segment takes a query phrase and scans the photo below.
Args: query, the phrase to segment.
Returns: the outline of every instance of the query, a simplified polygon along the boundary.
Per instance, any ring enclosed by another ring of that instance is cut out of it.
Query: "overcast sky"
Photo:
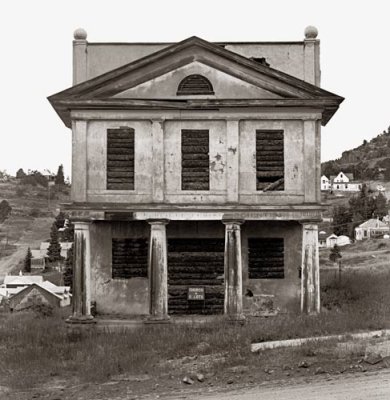
[[[82,26],[88,33],[88,40],[92,42],[179,41],[194,35],[209,41],[301,41],[306,25],[314,25],[318,28],[321,47],[322,88],[347,98],[337,113],[322,131],[322,161],[337,158],[343,151],[357,146],[380,133],[390,125],[389,99],[390,77],[390,23],[389,2],[385,0],[358,1],[254,0],[199,0],[157,1],[41,0],[2,0],[0,5],[1,61],[1,82],[2,116],[0,150],[0,170],[5,169],[13,175],[18,168],[56,171],[59,164],[64,164],[65,175],[70,175],[71,150],[71,134],[48,103],[46,97],[69,87],[72,80],[72,50],[73,30]]]

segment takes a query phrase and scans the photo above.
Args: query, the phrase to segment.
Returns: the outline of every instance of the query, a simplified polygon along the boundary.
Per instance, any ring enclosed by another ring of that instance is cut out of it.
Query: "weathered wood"
[[[201,75],[197,74],[191,74],[193,75],[186,76],[180,83],[177,91],[177,95],[183,95],[204,94],[214,94],[212,85],[208,79]]]
[[[107,164],[107,166],[110,171],[112,171],[120,169],[123,171],[129,171],[134,170],[134,165],[132,165],[127,161],[109,161],[108,159]]]
[[[200,238],[202,239],[172,239],[168,240],[168,252],[169,314],[218,314],[223,312],[223,308],[224,290],[223,286],[224,266],[224,239]],[[202,286],[205,290],[205,301],[192,301],[187,299],[188,289],[191,286]]]
[[[125,127],[124,128],[114,129],[107,129],[107,170],[106,174],[107,182],[107,189],[112,190],[134,190],[134,129]],[[118,171],[118,167],[121,169]]]
[[[132,178],[133,176],[133,171],[112,171],[110,170],[107,174],[108,177],[113,178]],[[109,180],[112,182],[115,180]]]
[[[205,160],[209,161],[209,155],[207,154],[197,154],[183,153],[182,156],[182,160]]]
[[[182,160],[182,171],[190,170],[190,169],[186,167],[194,167],[199,169],[202,168],[202,170],[208,172],[209,170],[209,159],[197,159],[189,160],[185,159],[187,160]]]
[[[201,183],[198,182],[194,183],[182,183],[182,190],[209,190],[209,183]]]
[[[248,238],[248,263],[249,279],[284,279],[284,238]]]
[[[209,130],[182,130],[181,144],[182,162],[182,190],[209,190]]]
[[[256,132],[259,134],[258,139],[261,140],[271,139],[272,140],[282,140],[284,136],[284,132],[281,130],[273,130],[275,131],[267,130],[257,130]]]
[[[128,279],[136,277],[147,277],[147,272],[148,266],[147,262],[148,252],[148,242],[146,239],[112,238],[112,278],[115,279],[121,278],[122,279]]]
[[[283,131],[270,131],[256,130],[256,180],[257,190],[284,190],[284,181],[280,180],[284,178],[284,135]]]
[[[111,184],[107,184],[107,189],[110,190],[134,190],[134,184],[128,184],[118,183],[115,183]]]
[[[133,154],[129,154],[129,151],[133,152],[128,148],[124,147],[108,147],[107,152],[108,155],[113,155],[111,156],[120,155],[126,155],[132,157],[128,159],[133,159],[134,157],[134,155]],[[109,157],[112,159],[114,158]]]
[[[278,179],[282,179],[281,176],[283,177],[283,171],[277,170],[266,171],[260,170],[256,172],[257,179],[258,178],[267,178]],[[260,180],[258,181],[262,182],[266,181],[268,182],[271,180]],[[271,181],[270,183],[272,183]]]
[[[270,184],[263,189],[263,191],[274,190],[283,190],[284,188],[284,178],[281,178],[276,181]]]

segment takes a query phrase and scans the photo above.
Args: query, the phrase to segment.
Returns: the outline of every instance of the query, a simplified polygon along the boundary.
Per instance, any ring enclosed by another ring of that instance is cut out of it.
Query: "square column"
[[[151,227],[149,249],[149,257],[148,261],[149,275],[150,307],[150,313],[149,322],[165,322],[169,320],[168,311],[168,275],[167,252],[166,226],[169,222],[169,220],[162,219],[160,220],[147,220]]]
[[[225,220],[221,222],[225,223],[225,244],[224,263],[225,285],[225,293],[224,312],[228,319],[234,321],[240,321],[244,319],[243,311],[242,288],[242,264],[241,241],[241,232],[240,225],[245,221],[239,220]]]
[[[90,275],[91,271],[90,248],[90,222],[74,222],[74,247],[73,270],[73,282],[72,305],[72,315],[68,318],[67,322],[72,323],[86,323],[95,322],[91,313],[91,293],[90,286],[91,282]]]
[[[315,224],[307,224],[302,224],[302,245],[301,290],[301,311],[310,314],[320,312],[320,277],[319,264],[318,241],[318,226]]]

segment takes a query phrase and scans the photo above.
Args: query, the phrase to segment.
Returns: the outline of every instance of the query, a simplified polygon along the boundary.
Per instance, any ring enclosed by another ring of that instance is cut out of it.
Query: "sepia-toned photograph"
[[[0,400],[223,400],[390,400],[390,45],[389,10],[385,1],[355,2],[300,0],[204,0],[84,1],[14,0],[0,3],[2,116],[0,135]]]

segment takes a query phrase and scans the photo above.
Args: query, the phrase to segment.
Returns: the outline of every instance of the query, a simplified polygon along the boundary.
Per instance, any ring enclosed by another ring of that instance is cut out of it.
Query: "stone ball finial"
[[[83,28],[79,28],[74,31],[74,39],[77,40],[86,40],[87,38],[87,33]]]
[[[304,33],[305,35],[305,39],[316,39],[318,35],[318,29],[314,26],[307,26],[305,29]]]

